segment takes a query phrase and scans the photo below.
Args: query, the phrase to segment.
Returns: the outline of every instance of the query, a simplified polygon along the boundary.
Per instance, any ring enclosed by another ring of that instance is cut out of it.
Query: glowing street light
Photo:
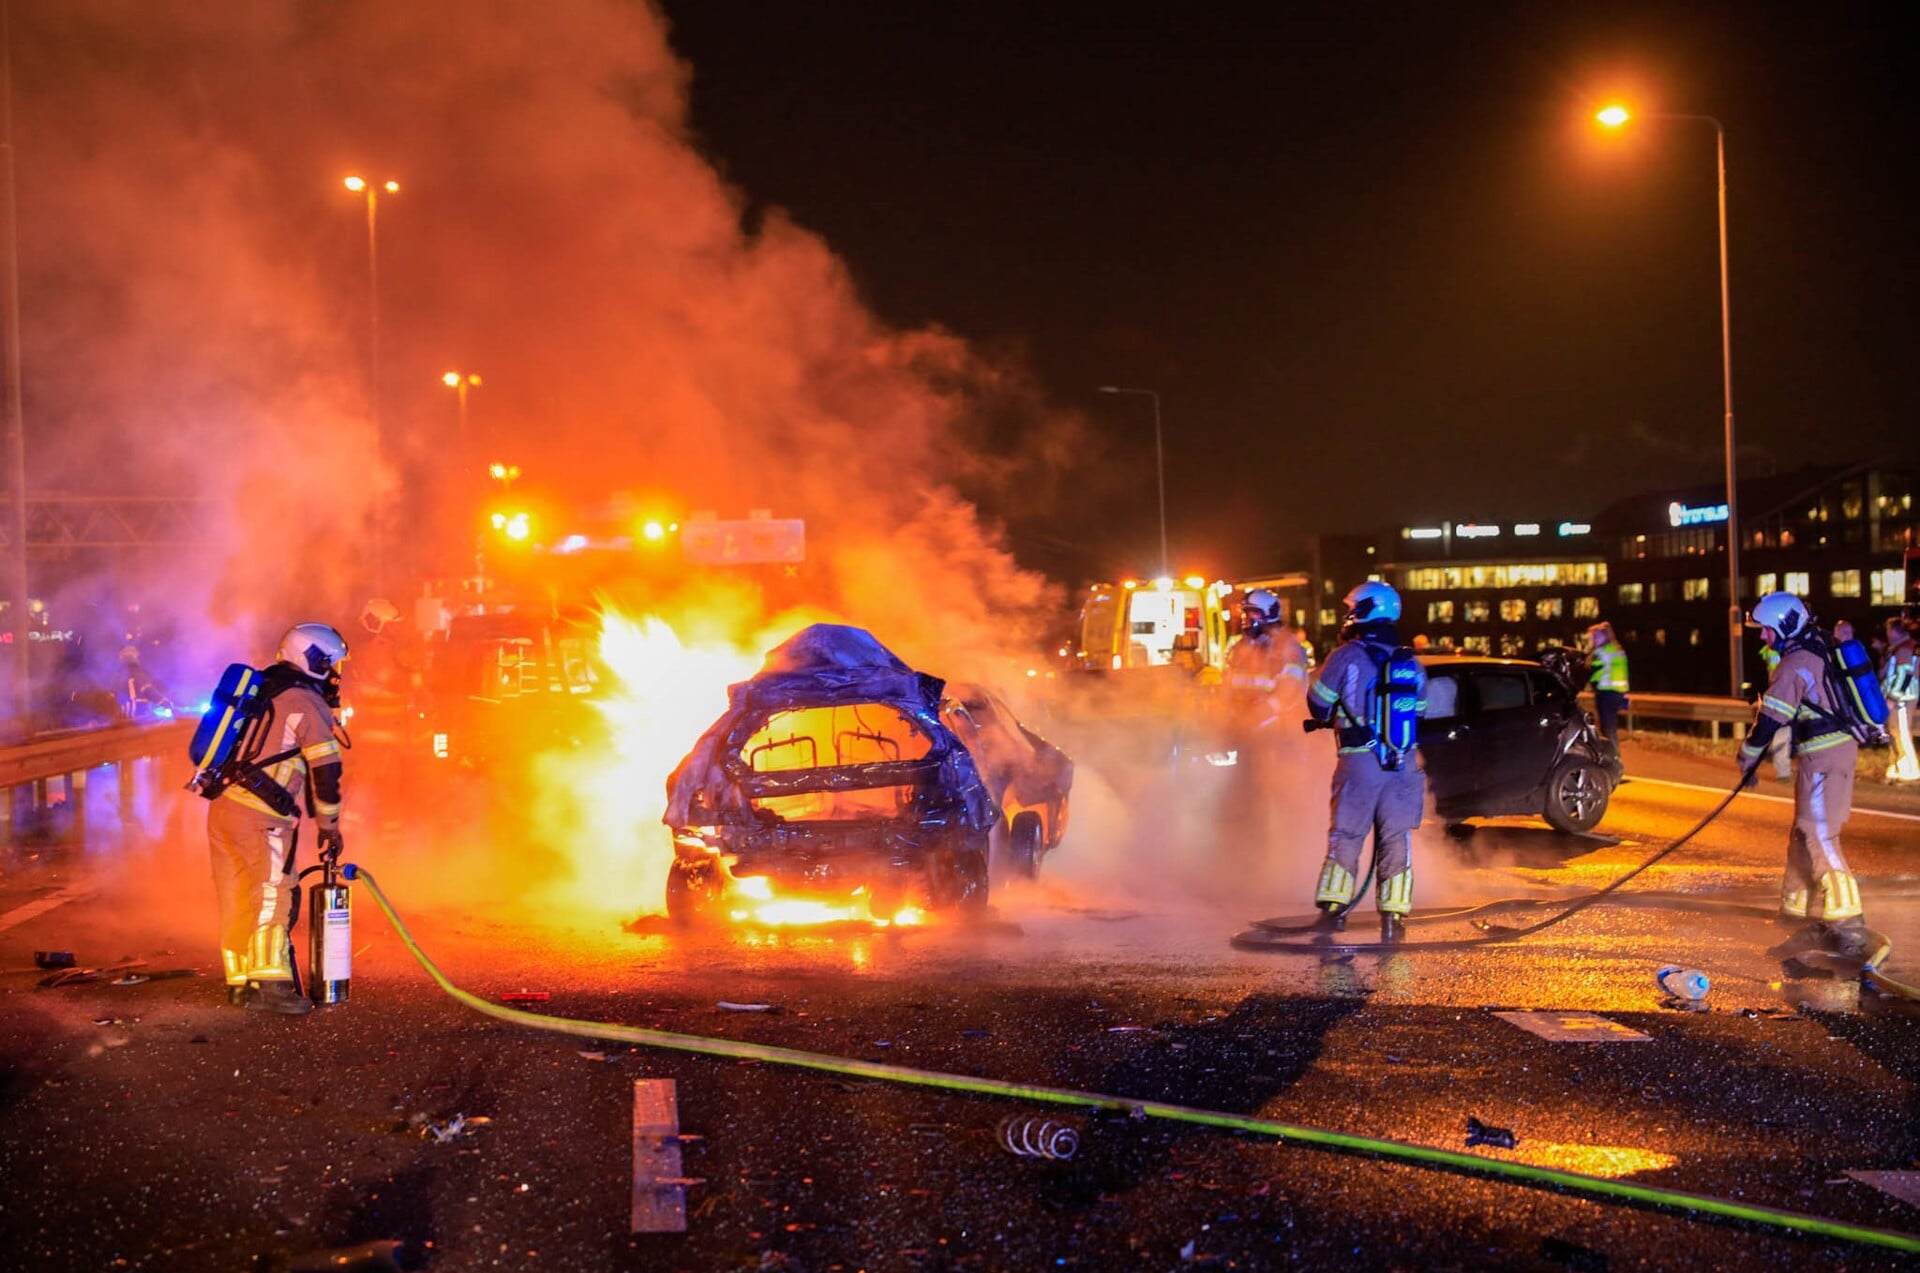
[[[1740,527],[1737,502],[1736,438],[1732,386],[1730,342],[1730,307],[1727,232],[1727,206],[1724,127],[1717,118],[1702,114],[1647,114],[1646,119],[1685,121],[1710,124],[1715,131],[1718,186],[1718,217],[1723,379],[1725,471],[1727,518],[1727,558],[1729,597],[1728,639],[1729,643],[1731,695],[1741,697],[1743,689],[1743,630],[1739,566]],[[1596,119],[1607,128],[1619,129],[1633,117],[1624,106],[1614,103],[1597,112]]]
[[[468,434],[468,389],[479,387],[484,383],[478,374],[447,371],[441,378],[443,383],[456,391],[458,402],[458,419],[460,447],[463,453],[466,449]],[[461,459],[464,467],[464,453]]]
[[[1166,511],[1164,469],[1164,453],[1161,420],[1160,396],[1155,390],[1108,385],[1098,387],[1098,392],[1109,394],[1146,396],[1152,399],[1154,417],[1159,506],[1160,550],[1160,572],[1162,576],[1169,575],[1166,522]]]

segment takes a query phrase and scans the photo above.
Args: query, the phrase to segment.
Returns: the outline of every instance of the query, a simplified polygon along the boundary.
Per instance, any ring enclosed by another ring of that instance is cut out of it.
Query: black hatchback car
[[[1600,738],[1576,694],[1577,663],[1553,666],[1526,660],[1465,656],[1425,656],[1421,659],[1428,675],[1427,712],[1419,724],[1419,742],[1437,815],[1452,828],[1470,818],[1510,815],[1540,816],[1561,832],[1587,832],[1601,820],[1621,773],[1616,751]]]

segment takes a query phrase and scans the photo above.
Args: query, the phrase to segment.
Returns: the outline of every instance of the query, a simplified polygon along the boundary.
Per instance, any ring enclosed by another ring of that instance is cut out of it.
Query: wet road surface
[[[0,1242],[22,1268],[276,1269],[319,1249],[394,1238],[403,1267],[778,1269],[1449,1267],[1470,1268],[1903,1267],[1899,1254],[1621,1206],[1245,1135],[541,1033],[479,1017],[435,989],[364,894],[357,899],[353,1001],[295,1021],[225,1008],[210,950],[211,894],[188,810],[155,844],[11,851],[0,891]],[[376,867],[423,944],[457,983],[491,1001],[520,990],[548,993],[531,1011],[1211,1109],[1433,1146],[1463,1148],[1468,1117],[1515,1133],[1516,1145],[1471,1153],[1706,1194],[1883,1229],[1920,1233],[1920,1210],[1846,1174],[1920,1169],[1920,1038],[1906,1005],[1881,1001],[1849,982],[1788,980],[1765,951],[1782,933],[1761,918],[1680,908],[1596,907],[1526,942],[1471,952],[1294,956],[1232,950],[1227,936],[1261,915],[1304,915],[1311,879],[1285,874],[1231,902],[1117,899],[1060,878],[1002,896],[993,921],[969,932],[678,935],[655,923],[535,922],[510,897],[445,904],[426,865]],[[1707,763],[1637,753],[1600,835],[1570,838],[1512,819],[1451,842],[1429,823],[1418,846],[1422,907],[1568,895],[1604,884],[1693,824],[1716,800]],[[1765,786],[1632,888],[1765,907],[1773,901],[1788,813]],[[1907,817],[1856,817],[1847,838],[1873,922],[1898,942],[1893,969],[1920,949],[1914,801],[1864,789],[1858,802]],[[630,1235],[632,1083],[676,1079],[689,1219],[685,1235]],[[1067,1121],[1082,1135],[1071,1161],[1019,1159],[998,1145],[1002,1120],[1030,1115]],[[1598,1013],[1610,1042],[1548,1042],[1495,1013]],[[145,962],[75,986],[38,990],[32,951],[73,948],[85,965]],[[1652,972],[1668,962],[1709,971],[1709,1013],[1665,1009]],[[1459,920],[1416,924],[1416,939],[1473,936]],[[459,1115],[486,1120],[443,1142],[424,1132]],[[113,985],[116,978],[178,968],[199,977]],[[719,1001],[772,1005],[778,1012],[726,1012]]]

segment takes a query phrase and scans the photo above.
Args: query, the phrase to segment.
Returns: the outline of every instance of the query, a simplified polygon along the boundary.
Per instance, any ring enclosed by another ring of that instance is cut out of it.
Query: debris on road
[[[590,1050],[577,1050],[577,1055],[585,1059],[600,1062],[605,1062],[609,1060],[608,1056],[605,1052]]]
[[[42,989],[57,988],[96,980],[100,975],[100,969],[73,967],[54,973],[38,982],[36,987]]]
[[[431,1140],[435,1143],[446,1143],[461,1137],[473,1129],[488,1125],[493,1120],[484,1116],[467,1117],[463,1114],[457,1114],[445,1124],[437,1124],[421,1115],[410,1116],[409,1122],[416,1126],[422,1138]]]
[[[778,1004],[720,1001],[715,1004],[717,1008],[724,1011],[776,1015],[780,1014],[782,1010]]]
[[[1676,965],[1666,965],[1655,974],[1656,983],[1666,996],[1663,1006],[1688,1011],[1709,1011],[1706,1001],[1711,988],[1711,981],[1706,973]]]
[[[1483,1123],[1477,1117],[1469,1115],[1467,1119],[1465,1146],[1470,1147],[1481,1145],[1501,1149],[1514,1149],[1517,1145],[1517,1137],[1512,1130]]]
[[[677,1109],[677,1081],[670,1079],[635,1080],[632,1119],[632,1193],[630,1215],[630,1233],[686,1232],[686,1187],[694,1181],[683,1175]]]
[[[111,984],[117,986],[126,986],[138,984],[151,980],[148,976],[137,974],[131,974],[114,980]]]
[[[998,1138],[1001,1145],[1016,1156],[1063,1160],[1072,1158],[1079,1147],[1079,1132],[1075,1127],[1063,1121],[1032,1116],[1010,1116],[999,1123]]]
[[[337,1273],[401,1273],[402,1266],[398,1261],[398,1253],[403,1244],[394,1239],[380,1239],[349,1247],[309,1252],[293,1257],[286,1266],[288,1273],[321,1273],[328,1270]]]

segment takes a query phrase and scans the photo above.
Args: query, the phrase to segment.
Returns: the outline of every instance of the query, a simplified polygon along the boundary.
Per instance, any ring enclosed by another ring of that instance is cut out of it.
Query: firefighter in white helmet
[[[220,914],[220,938],[229,1002],[255,1010],[300,1015],[312,1005],[294,989],[289,931],[299,823],[303,799],[316,824],[319,853],[336,860],[344,845],[340,831],[342,750],[332,711],[339,705],[340,669],[349,653],[342,634],[325,624],[304,623],[289,630],[280,641],[277,661],[264,671],[262,692],[268,699],[267,715],[250,754],[237,757],[246,767],[244,780],[228,786],[209,808],[208,829],[212,870]]]
[[[1867,957],[1869,941],[1858,883],[1841,850],[1840,833],[1850,814],[1858,746],[1830,689],[1819,634],[1805,603],[1792,593],[1774,592],[1759,599],[1748,621],[1761,629],[1762,641],[1780,656],[1761,699],[1756,719],[1740,751],[1739,764],[1750,777],[1777,731],[1788,730],[1794,763],[1794,817],[1789,834],[1779,917],[1801,927],[1793,941],[1819,945],[1847,957]]]
[[[1372,581],[1356,586],[1344,599],[1349,611],[1341,630],[1343,642],[1320,667],[1307,700],[1314,721],[1337,730],[1338,754],[1332,786],[1332,810],[1327,850],[1314,900],[1326,913],[1319,926],[1330,931],[1344,927],[1344,912],[1354,902],[1361,854],[1370,833],[1375,841],[1376,904],[1380,913],[1382,943],[1404,940],[1404,918],[1412,908],[1411,834],[1423,818],[1425,785],[1416,745],[1398,749],[1379,734],[1377,705],[1388,668],[1404,669],[1408,688],[1403,705],[1416,717],[1425,713],[1425,673],[1400,642],[1397,626],[1402,606],[1397,592],[1384,582]]]

